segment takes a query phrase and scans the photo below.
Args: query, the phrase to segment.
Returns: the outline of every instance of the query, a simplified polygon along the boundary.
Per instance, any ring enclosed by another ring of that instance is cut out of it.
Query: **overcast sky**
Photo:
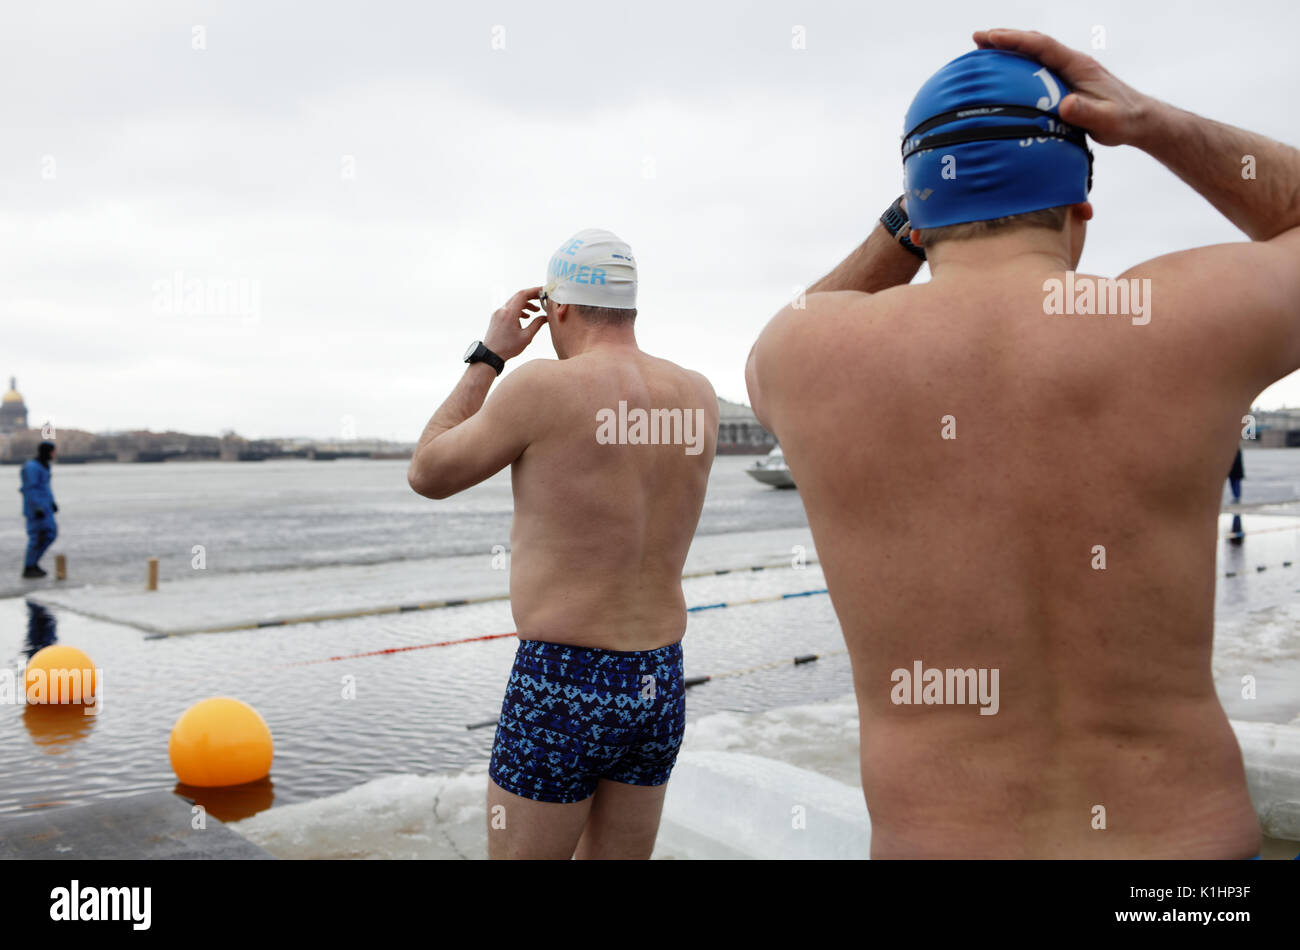
[[[902,188],[898,148],[903,113],[918,85],[941,65],[971,48],[970,31],[995,25],[1040,29],[1095,55],[1123,80],[1177,105],[1290,142],[1300,143],[1298,5],[1284,0],[1246,4],[1090,2],[1043,13],[1038,2],[967,3],[753,2],[309,4],[122,0],[111,3],[7,4],[1,37],[0,155],[0,376],[17,375],[34,423],[98,430],[144,428],[267,436],[338,437],[349,416],[357,436],[413,440],[463,370],[462,353],[513,290],[541,283],[550,253],[574,230],[607,227],[632,244],[640,270],[638,338],[645,349],[707,373],[721,396],[744,401],[743,360],[768,316],[852,249]],[[1080,269],[1110,275],[1160,252],[1244,238],[1205,202],[1143,153],[1098,147],[1093,220]],[[238,292],[215,312],[192,313],[165,291],[191,283]],[[1262,405],[1300,404],[1300,375],[1265,391]],[[555,355],[544,330],[524,357]],[[807,48],[791,48],[795,27],[803,27]],[[1091,50],[1096,26],[1104,28],[1105,49]]]

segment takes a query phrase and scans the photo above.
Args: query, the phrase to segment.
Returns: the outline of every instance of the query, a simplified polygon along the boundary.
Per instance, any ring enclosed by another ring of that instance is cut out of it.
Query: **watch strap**
[[[924,262],[926,258],[924,249],[914,244],[910,239],[910,221],[902,206],[902,196],[898,197],[885,211],[880,218],[880,222],[890,236],[899,242],[902,247]]]
[[[498,355],[488,348],[480,340],[475,351],[464,361],[470,364],[478,362],[483,362],[493,368],[498,376],[503,372],[505,361]]]

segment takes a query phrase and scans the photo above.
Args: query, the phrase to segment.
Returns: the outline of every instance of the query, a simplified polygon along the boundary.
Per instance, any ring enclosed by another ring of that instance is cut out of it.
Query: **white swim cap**
[[[559,304],[571,304],[618,309],[636,309],[636,265],[630,247],[611,232],[599,229],[587,229],[577,233],[560,247],[550,259],[544,289],[546,296]]]

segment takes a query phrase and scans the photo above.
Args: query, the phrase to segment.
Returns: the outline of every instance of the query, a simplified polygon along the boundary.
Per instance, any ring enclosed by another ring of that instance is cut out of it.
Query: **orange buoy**
[[[98,686],[98,676],[92,660],[82,651],[70,646],[56,644],[42,648],[30,658],[26,668],[24,686],[27,703],[36,705],[49,704],[93,704]]]
[[[271,732],[266,722],[254,708],[239,700],[227,697],[214,697],[196,703],[182,714],[171,731],[168,749],[171,764],[181,784],[199,787],[219,787],[239,785],[260,780],[269,774],[273,758],[273,744]]]

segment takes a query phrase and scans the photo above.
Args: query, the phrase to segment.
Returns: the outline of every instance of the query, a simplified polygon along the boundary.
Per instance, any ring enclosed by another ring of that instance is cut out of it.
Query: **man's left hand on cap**
[[[1157,110],[1155,101],[1115,77],[1091,56],[1066,46],[1055,39],[1039,32],[1007,29],[977,30],[972,36],[978,48],[1006,50],[1026,55],[1059,74],[1073,90],[1061,100],[1058,112],[1064,121],[1083,129],[1096,141],[1106,146],[1138,145],[1151,130],[1150,116]]]
[[[542,289],[540,285],[522,290],[513,295],[507,303],[493,314],[487,332],[481,342],[505,361],[522,353],[546,321],[546,316],[537,301]],[[520,321],[530,318],[531,322],[521,326]]]

